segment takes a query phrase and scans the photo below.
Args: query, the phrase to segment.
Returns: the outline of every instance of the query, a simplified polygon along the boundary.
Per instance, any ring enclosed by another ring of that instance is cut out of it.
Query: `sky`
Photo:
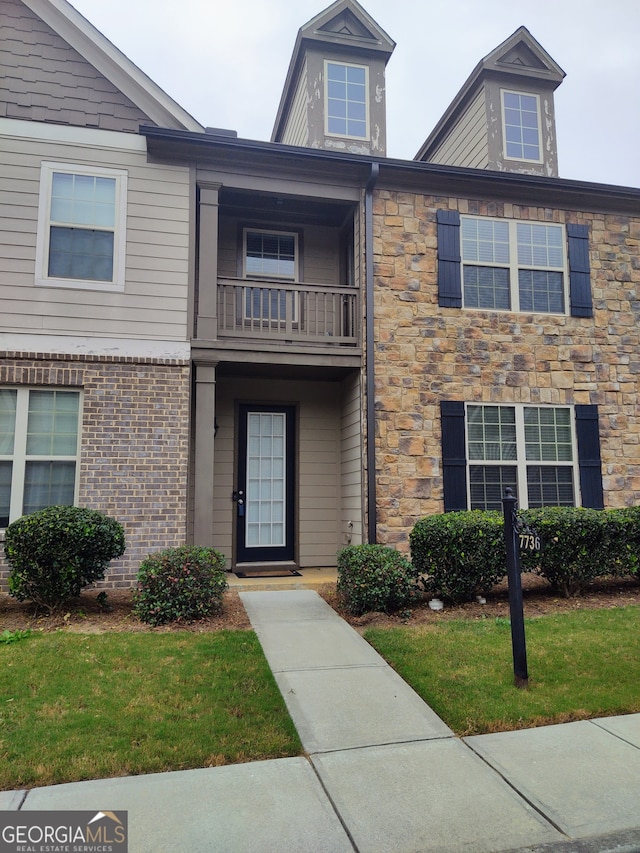
[[[388,157],[412,159],[478,62],[523,24],[567,74],[555,95],[559,177],[614,185],[640,187],[640,0],[419,0],[362,0],[363,7],[397,44],[386,72]],[[141,0],[71,0],[74,6],[162,89],[205,126],[236,130],[241,138],[269,141],[298,29],[329,5],[329,0]]]

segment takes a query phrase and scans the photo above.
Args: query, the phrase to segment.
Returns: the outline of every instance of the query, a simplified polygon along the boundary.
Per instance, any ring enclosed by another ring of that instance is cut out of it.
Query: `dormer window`
[[[353,137],[351,138],[368,138],[368,112],[367,108],[368,68],[364,66],[325,61],[326,96],[326,135]]]
[[[541,153],[539,97],[534,94],[502,90],[504,154],[507,159],[528,161],[538,163],[542,161]]]

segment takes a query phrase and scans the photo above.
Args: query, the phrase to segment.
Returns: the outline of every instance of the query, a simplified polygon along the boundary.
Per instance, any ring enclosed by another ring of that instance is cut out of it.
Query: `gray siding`
[[[182,167],[149,165],[144,151],[73,144],[6,136],[3,140],[3,157],[0,166],[0,183],[5,201],[0,222],[0,251],[4,260],[0,272],[0,330],[7,332],[52,335],[89,336],[186,341],[189,245],[189,170]],[[89,164],[127,170],[128,177],[125,292],[35,286],[35,274],[40,168],[42,160],[79,165]]]
[[[307,65],[305,60],[302,67],[286,128],[281,141],[286,144],[303,146],[307,146],[309,142],[308,109],[309,99],[307,77]]]
[[[297,531],[299,564],[303,567],[336,565],[336,552],[343,542],[341,531],[341,457],[344,441],[341,437],[341,389],[338,383],[309,383],[273,380],[268,383],[269,395],[265,397],[265,382],[249,380],[226,380],[222,378],[216,382],[217,397],[216,416],[219,428],[215,441],[215,466],[213,518],[214,539],[212,544],[231,561],[233,553],[233,531],[235,523],[235,505],[231,501],[235,472],[236,400],[297,405],[298,411],[298,478]]]
[[[0,63],[4,76],[0,106],[0,116],[17,119],[131,132],[136,133],[141,123],[151,124],[150,119],[46,24],[18,0],[2,0],[0,36]]]
[[[341,522],[342,544],[361,544],[363,540],[363,507],[362,503],[363,485],[363,465],[361,375],[356,372],[342,382],[341,443],[341,469],[340,473],[342,501],[341,508]]]
[[[484,87],[479,92],[452,129],[430,158],[428,162],[457,166],[486,169],[488,165],[488,129]]]
[[[308,283],[332,285],[336,286],[345,283],[340,281],[339,258],[339,229],[322,226],[310,226],[303,229],[299,244],[301,252],[300,280]],[[223,216],[220,221],[219,234],[218,273],[219,277],[242,277],[242,238],[244,226],[286,231],[299,231],[295,224],[245,222]]]

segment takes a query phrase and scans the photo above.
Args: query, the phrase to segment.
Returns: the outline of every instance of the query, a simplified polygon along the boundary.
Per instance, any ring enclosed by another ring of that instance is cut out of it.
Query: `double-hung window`
[[[326,60],[325,65],[325,77],[326,131],[327,135],[342,136],[364,139],[368,138],[368,67],[336,62]]]
[[[17,518],[52,505],[73,505],[76,497],[79,442],[80,391],[66,390],[0,388],[0,527],[4,527]]]
[[[470,217],[461,218],[464,307],[498,310],[513,310],[552,313],[565,313],[566,293],[565,233],[563,225]]]
[[[504,142],[504,154],[507,159],[520,160],[538,163],[542,162],[541,153],[539,96],[535,94],[502,90],[502,107]]]
[[[550,407],[467,404],[467,450],[469,470],[469,505],[471,509],[500,510],[506,487],[512,488],[520,507],[575,506],[576,466],[571,411],[570,407]]]
[[[244,277],[248,279],[275,279],[289,281],[298,281],[298,235],[294,233],[252,229],[244,229]],[[288,289],[275,287],[247,287],[245,291],[244,306],[244,319],[271,321],[282,321],[286,320]],[[297,306],[296,294],[289,292],[291,299],[292,320],[296,320]]]
[[[512,488],[521,508],[580,505],[597,509],[603,509],[603,496],[598,411],[595,405],[540,406],[524,404],[482,404],[459,401],[441,401],[441,413],[444,511],[475,509],[500,511],[506,487]]]
[[[50,163],[42,163],[38,231],[36,283],[41,285],[91,289],[123,290],[126,240],[126,194],[127,172],[120,170]]]
[[[565,225],[527,220],[514,220],[464,215],[452,210],[437,210],[438,267],[438,302],[441,307],[570,314],[579,317],[593,317],[589,253],[589,230],[587,225],[570,223]]]

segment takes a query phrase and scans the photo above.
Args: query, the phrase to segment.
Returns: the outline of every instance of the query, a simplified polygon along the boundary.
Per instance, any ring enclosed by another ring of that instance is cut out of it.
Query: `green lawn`
[[[211,766],[301,754],[300,742],[254,632],[248,631],[222,631],[205,635],[185,632],[168,634],[126,633],[87,635],[66,633],[40,634],[15,642],[0,644],[0,789],[39,786],[79,780]]]
[[[529,689],[519,690],[514,685],[510,627],[507,620],[443,621],[436,625],[367,630],[364,636],[457,734],[466,735],[540,725],[590,717],[640,712],[640,607],[589,610],[525,620],[529,676]]]

